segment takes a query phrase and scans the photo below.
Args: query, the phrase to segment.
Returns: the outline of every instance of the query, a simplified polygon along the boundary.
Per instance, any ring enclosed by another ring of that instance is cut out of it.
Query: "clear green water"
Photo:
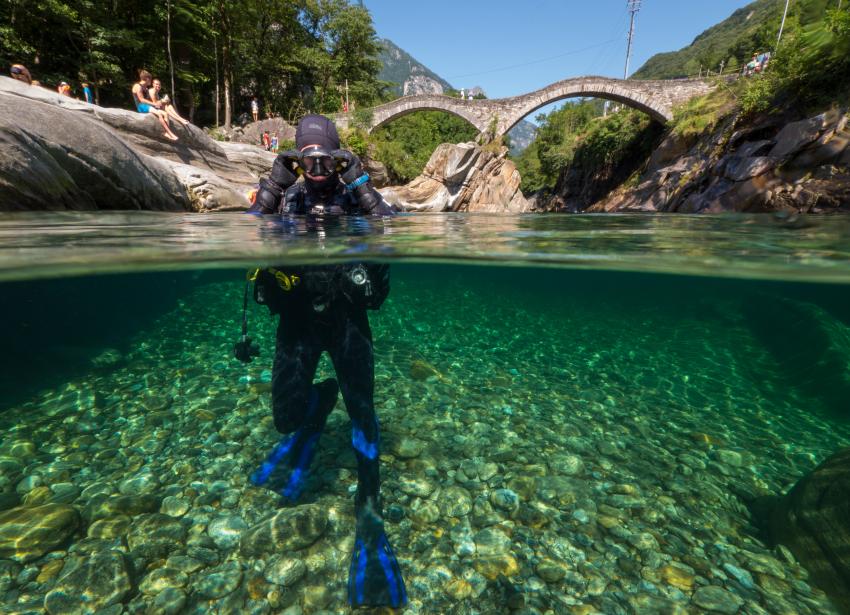
[[[275,323],[260,306],[250,306],[250,327],[262,348],[261,359],[246,367],[232,359],[231,346],[239,334],[244,267],[252,263],[319,262],[376,255],[393,262],[391,297],[371,318],[376,348],[376,405],[382,428],[383,505],[396,513],[387,531],[402,566],[414,613],[711,613],[697,590],[710,584],[723,589],[724,607],[743,613],[832,613],[827,597],[807,581],[807,572],[764,542],[745,505],[755,496],[782,493],[827,456],[850,443],[850,297],[849,234],[844,219],[793,221],[764,218],[421,216],[362,226],[284,229],[252,218],[117,214],[50,218],[8,217],[0,225],[0,340],[0,550],[15,532],[7,516],[51,502],[80,514],[43,553],[20,563],[28,545],[0,553],[0,612],[43,612],[43,605],[80,591],[109,613],[181,612],[192,613],[346,612],[345,591],[353,532],[352,490],[357,481],[347,416],[340,401],[330,420],[301,506],[327,522],[324,531],[306,548],[275,546],[247,553],[238,542],[279,509],[275,494],[251,486],[246,479],[276,441],[267,392]],[[306,570],[288,586],[272,573],[280,557],[301,560]],[[95,565],[122,573],[105,580],[89,574]],[[501,506],[500,488],[516,493],[518,505]],[[323,360],[318,378],[331,374],[331,364]]]

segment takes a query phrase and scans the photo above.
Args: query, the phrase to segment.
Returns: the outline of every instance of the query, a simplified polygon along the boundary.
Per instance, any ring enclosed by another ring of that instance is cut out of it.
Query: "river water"
[[[757,496],[783,493],[827,456],[850,443],[850,220],[844,218],[410,215],[387,220],[260,219],[246,215],[98,214],[3,215],[0,227],[0,613],[344,613],[350,552],[354,544],[353,499],[357,473],[349,421],[341,400],[331,415],[299,505],[281,505],[276,494],[247,480],[279,438],[271,419],[270,382],[276,323],[260,305],[248,306],[249,329],[262,354],[247,367],[231,356],[240,332],[246,269],[260,266],[318,264],[366,260],[391,263],[391,293],[380,310],[369,315],[375,343],[375,399],[382,432],[380,461],[387,534],[399,560],[410,600],[406,613],[833,613],[827,598],[788,553],[768,545],[754,526],[746,505]],[[316,379],[334,374],[325,357]]]

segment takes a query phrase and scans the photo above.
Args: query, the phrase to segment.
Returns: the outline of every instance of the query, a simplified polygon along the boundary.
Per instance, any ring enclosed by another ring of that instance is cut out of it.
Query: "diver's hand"
[[[331,152],[331,156],[344,166],[340,176],[342,180],[345,184],[350,184],[364,175],[362,164],[358,156],[347,150],[339,149]]]
[[[297,180],[296,171],[299,152],[295,150],[289,150],[279,154],[275,160],[272,169],[269,179],[285,190],[294,184]]]

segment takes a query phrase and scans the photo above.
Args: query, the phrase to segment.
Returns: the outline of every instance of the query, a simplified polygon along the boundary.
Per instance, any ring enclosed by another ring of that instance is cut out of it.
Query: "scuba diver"
[[[272,314],[280,314],[272,376],[272,403],[275,427],[284,437],[250,478],[253,484],[275,490],[289,504],[299,498],[324,427],[340,391],[352,423],[352,443],[357,461],[358,483],[355,499],[356,533],[349,573],[348,598],[352,607],[403,607],[408,601],[400,568],[385,534],[379,488],[379,427],[373,403],[374,377],[373,342],[366,310],[379,308],[389,292],[389,269],[387,265],[349,264],[267,268],[254,272],[254,299],[268,307]],[[308,115],[299,122],[296,134],[296,149],[280,153],[268,178],[262,180],[249,214],[355,214],[392,215],[395,211],[372,186],[357,156],[341,148],[336,128],[331,120],[321,115]],[[247,335],[247,323],[243,317],[243,337],[234,350],[237,358],[248,363],[260,351]],[[312,384],[322,352],[328,351],[337,377]]]

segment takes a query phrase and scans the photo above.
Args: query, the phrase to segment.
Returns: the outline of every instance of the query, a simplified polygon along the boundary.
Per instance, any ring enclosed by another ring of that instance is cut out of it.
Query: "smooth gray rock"
[[[734,615],[738,612],[744,601],[739,597],[724,589],[716,586],[700,587],[694,594],[692,598],[693,603],[702,608],[711,611],[730,615]]]
[[[826,119],[824,115],[820,115],[815,117],[789,124],[784,127],[776,137],[776,144],[769,153],[769,157],[784,158],[799,151],[807,145],[813,142],[819,137],[821,132],[826,126]]]
[[[243,209],[248,207],[247,192],[271,167],[274,156],[251,146],[224,147],[195,126],[171,124],[180,141],[172,142],[162,137],[162,128],[153,116],[122,109],[105,108],[68,98],[43,88],[30,86],[5,77],[0,79],[0,210],[90,210],[94,209],[197,210],[201,211]]]
[[[93,555],[60,577],[55,587],[46,595],[44,605],[49,615],[89,615],[121,602],[131,592],[131,583],[125,558],[121,552],[109,551]]]
[[[328,511],[315,503],[282,510],[267,518],[249,529],[242,535],[241,552],[245,557],[261,557],[266,554],[305,548],[313,543],[325,532],[328,522]]]
[[[194,588],[195,592],[200,596],[207,599],[218,599],[228,595],[237,589],[242,581],[243,573],[239,562],[235,561],[228,561],[215,568],[208,571],[195,583]]]

